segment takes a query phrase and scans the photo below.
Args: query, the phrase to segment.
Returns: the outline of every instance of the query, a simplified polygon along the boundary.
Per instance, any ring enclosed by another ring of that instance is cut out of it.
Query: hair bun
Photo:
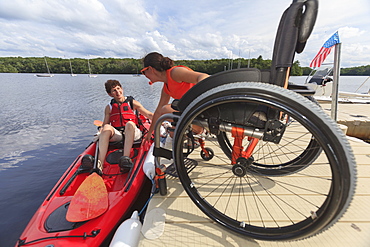
[[[161,67],[165,70],[167,70],[174,66],[174,64],[173,60],[168,57],[163,57],[161,61]]]

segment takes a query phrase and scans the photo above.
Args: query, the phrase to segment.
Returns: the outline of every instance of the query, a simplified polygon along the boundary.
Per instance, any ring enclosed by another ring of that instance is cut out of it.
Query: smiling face
[[[123,91],[122,87],[119,81],[117,80],[109,80],[105,83],[105,87],[106,91],[110,97],[112,97],[117,101],[123,102],[125,98],[124,99]]]
[[[122,87],[117,85],[117,86],[111,88],[109,95],[109,96],[113,97],[116,101],[124,101],[124,98],[123,91]]]

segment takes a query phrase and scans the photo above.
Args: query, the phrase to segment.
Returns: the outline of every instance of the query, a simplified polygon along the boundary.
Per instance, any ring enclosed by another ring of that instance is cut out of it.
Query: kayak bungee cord
[[[100,233],[100,229],[99,229],[91,232],[91,235],[87,235],[87,233],[84,233],[84,235],[68,236],[60,236],[48,237],[37,239],[27,242],[24,240],[19,239],[19,242],[18,247],[26,245],[37,242],[50,239],[70,238],[83,238],[85,239],[89,237],[95,237]]]
[[[151,199],[153,198],[154,194],[158,193],[155,182],[155,179],[153,178],[149,179],[151,180],[152,184],[151,196],[150,196],[145,204],[141,210],[138,215],[139,216],[141,215],[148,205]]]

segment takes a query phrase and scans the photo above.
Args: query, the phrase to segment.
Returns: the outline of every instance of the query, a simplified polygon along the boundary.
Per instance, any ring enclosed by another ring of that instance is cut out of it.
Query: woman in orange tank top
[[[208,77],[210,75],[203,73],[194,71],[185,66],[174,66],[174,61],[171,59],[156,52],[153,52],[146,55],[143,60],[144,68],[140,71],[150,80],[149,84],[157,82],[164,82],[159,102],[152,119],[152,124],[146,137],[147,140],[149,140],[154,129],[154,126],[159,117],[164,114],[174,112],[169,103],[171,97],[174,99],[179,99],[193,86],[200,81]]]

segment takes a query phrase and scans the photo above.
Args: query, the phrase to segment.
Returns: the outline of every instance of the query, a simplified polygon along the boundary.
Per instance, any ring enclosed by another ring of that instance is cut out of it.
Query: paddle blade
[[[103,125],[103,122],[99,120],[94,120],[94,125],[99,127]]]
[[[160,208],[155,208],[145,215],[144,222],[141,231],[145,238],[150,239],[156,239],[160,237],[163,234],[165,225],[165,220],[166,214],[164,210]]]
[[[69,206],[66,216],[67,221],[72,222],[80,222],[89,220],[97,217],[103,214],[108,208],[108,195],[106,187],[102,178],[96,173],[93,173],[87,177],[80,186],[73,197]]]

